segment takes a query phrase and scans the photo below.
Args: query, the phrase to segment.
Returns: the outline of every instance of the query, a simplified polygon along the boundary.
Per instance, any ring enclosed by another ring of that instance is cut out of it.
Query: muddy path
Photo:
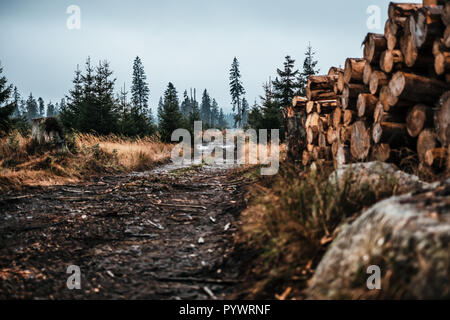
[[[239,284],[239,261],[232,258],[233,238],[237,228],[237,220],[244,205],[243,195],[246,182],[241,179],[237,180],[229,176],[229,170],[205,166],[174,170],[169,166],[141,174],[104,177],[86,184],[33,188],[20,193],[0,195],[0,298],[13,299],[202,299],[227,298]],[[79,266],[81,271],[81,290],[71,290],[67,289],[67,268],[72,265]]]

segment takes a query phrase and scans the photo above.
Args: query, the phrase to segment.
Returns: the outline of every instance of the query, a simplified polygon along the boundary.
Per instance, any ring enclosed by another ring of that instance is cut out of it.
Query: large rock
[[[365,163],[357,163],[339,166],[339,168],[330,175],[330,182],[338,184],[342,186],[345,183],[350,183],[358,188],[366,184],[370,185],[375,188],[382,187],[387,184],[394,184],[396,188],[396,193],[405,193],[419,187],[428,187],[432,186],[428,183],[421,181],[417,176],[406,173],[398,169],[395,165],[382,162],[369,162]]]
[[[343,228],[318,266],[308,290],[309,299],[347,299],[370,298],[402,299],[406,298],[417,299],[433,299],[450,298],[450,179],[445,182],[417,190],[405,195],[388,199],[380,202],[364,213],[350,225]],[[367,269],[371,265],[379,266],[381,271],[381,290],[368,290],[367,281],[372,274],[368,274]]]

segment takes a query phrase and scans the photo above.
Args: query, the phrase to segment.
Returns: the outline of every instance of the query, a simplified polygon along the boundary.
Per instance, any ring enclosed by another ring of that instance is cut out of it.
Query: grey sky
[[[270,76],[274,78],[277,66],[281,68],[285,55],[289,54],[297,60],[297,67],[301,66],[306,45],[310,42],[316,50],[321,72],[327,72],[330,66],[343,65],[346,57],[362,57],[361,42],[367,32],[383,32],[383,30],[368,30],[366,23],[369,16],[366,11],[370,5],[377,5],[381,8],[383,29],[387,14],[388,0],[316,1],[284,0],[273,1],[259,0],[167,0],[163,1],[75,0],[0,0],[0,58],[5,74],[10,82],[17,86],[23,95],[31,93],[47,100],[58,101],[70,90],[74,71],[77,64],[83,65],[88,55],[95,62],[101,59],[108,59],[117,79],[116,92],[125,83],[130,86],[132,61],[138,54],[143,61],[151,88],[151,105],[154,111],[158,101],[169,81],[173,82],[181,96],[184,89],[194,87],[201,92],[205,87],[226,111],[230,110],[228,74],[233,57],[238,57],[250,105],[262,92],[262,85]],[[66,10],[69,5],[78,5],[81,9],[81,30],[68,30],[66,26],[67,15]],[[417,0],[399,2],[422,2]]]

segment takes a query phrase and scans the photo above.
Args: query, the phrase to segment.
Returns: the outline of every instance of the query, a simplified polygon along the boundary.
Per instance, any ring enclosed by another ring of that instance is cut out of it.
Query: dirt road
[[[233,235],[237,230],[236,220],[244,204],[242,189],[245,182],[233,180],[223,168],[193,167],[172,171],[168,166],[143,174],[105,177],[87,184],[33,188],[21,193],[0,195],[0,298],[57,299],[199,299],[224,298],[232,292],[239,282],[238,275],[239,262],[230,257],[233,246]],[[79,266],[81,271],[81,290],[71,290],[67,289],[67,268],[72,265]]]

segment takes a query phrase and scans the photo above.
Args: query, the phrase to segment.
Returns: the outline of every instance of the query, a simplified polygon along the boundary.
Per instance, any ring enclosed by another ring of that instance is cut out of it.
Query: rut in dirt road
[[[239,263],[230,257],[234,234],[237,230],[237,219],[244,204],[243,180],[232,180],[228,174],[229,170],[205,166],[181,169],[174,171],[156,170],[147,174],[105,177],[95,182],[87,184],[34,188],[20,194],[0,196],[0,298],[101,299],[203,299],[224,298],[233,292],[239,282],[238,273]],[[81,270],[81,290],[68,290],[66,269],[71,265],[79,266]]]

